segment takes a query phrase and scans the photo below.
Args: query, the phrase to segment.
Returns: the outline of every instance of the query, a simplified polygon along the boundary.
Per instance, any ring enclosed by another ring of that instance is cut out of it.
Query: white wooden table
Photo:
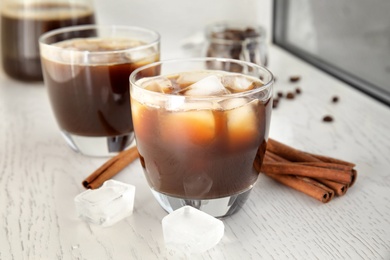
[[[277,77],[275,91],[289,91],[299,85],[303,93],[293,100],[283,100],[273,112],[270,137],[306,151],[329,155],[356,163],[359,175],[356,183],[345,196],[333,199],[329,204],[323,204],[307,196],[279,184],[261,175],[249,199],[241,211],[223,221],[225,225],[225,235],[217,246],[203,254],[194,256],[190,259],[390,259],[390,108],[385,106],[277,48],[270,47],[270,67]],[[103,228],[87,224],[77,217],[73,200],[75,196],[84,190],[80,182],[103,163],[106,159],[89,158],[73,152],[61,137],[54,119],[43,84],[28,85],[13,81],[0,74],[0,259],[177,259],[180,255],[165,249],[162,233],[161,220],[167,213],[153,200],[138,160],[114,178],[135,185],[136,189],[135,209],[133,215],[111,227]],[[296,84],[288,83],[289,75],[302,75],[301,81]],[[322,116],[330,113],[336,121],[330,123],[322,123]],[[339,96],[340,100],[336,105],[330,102],[333,95]]]

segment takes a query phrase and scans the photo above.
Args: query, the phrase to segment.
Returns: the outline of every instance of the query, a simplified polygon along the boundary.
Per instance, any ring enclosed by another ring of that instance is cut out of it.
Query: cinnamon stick
[[[320,162],[321,160],[307,153],[284,144],[273,139],[269,138],[268,141],[267,146],[267,150],[282,157],[287,160],[294,162],[300,161],[303,162],[311,162],[318,161]]]
[[[325,185],[333,190],[337,196],[341,196],[343,195],[347,192],[349,185],[347,184],[338,183],[336,182],[324,179],[315,179],[319,182]]]
[[[314,179],[306,177],[296,176],[297,178],[320,188],[327,192],[329,196],[329,200],[330,200],[334,197],[335,191],[330,188],[322,183],[317,181]]]
[[[325,162],[297,162],[294,164],[301,165],[312,166],[331,169],[337,170],[348,171],[352,171],[353,169],[353,167],[349,165],[335,163]]]
[[[351,167],[352,168],[356,166],[354,163],[349,162],[342,160],[330,157],[322,155],[315,154],[309,153],[307,153],[307,154],[316,158],[320,160],[321,161],[329,163],[333,163],[341,165],[346,165]]]
[[[266,173],[272,174],[295,175],[305,177],[317,178],[329,180],[347,184],[351,183],[352,179],[352,173],[349,171],[338,170],[318,167],[309,166],[291,163],[270,162],[262,164],[261,170]]]
[[[132,162],[139,157],[138,151],[136,147],[133,147],[121,152],[109,160],[96,170],[83,181],[82,184],[85,188],[90,189],[94,189],[98,188],[107,180],[113,177]]]
[[[266,173],[266,175],[279,182],[285,185],[312,197],[324,203],[326,203],[330,201],[333,197],[333,195],[332,191],[326,190],[304,179],[298,178],[296,176],[288,175],[284,175],[270,174]]]
[[[268,150],[266,150],[265,157],[269,157],[267,158],[277,162],[288,162],[290,161],[286,159]]]
[[[352,179],[350,185],[349,183],[349,187],[354,186],[352,185],[356,182],[357,176],[357,171],[354,169],[352,169]]]

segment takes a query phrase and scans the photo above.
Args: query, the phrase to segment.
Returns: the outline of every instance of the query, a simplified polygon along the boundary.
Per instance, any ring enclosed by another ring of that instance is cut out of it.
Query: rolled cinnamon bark
[[[331,157],[326,156],[322,155],[315,154],[309,153],[305,153],[320,160],[321,161],[329,163],[332,163],[342,165],[346,165],[351,167],[352,168],[356,166],[354,163],[349,162],[342,160]]]
[[[334,190],[328,187],[322,183],[317,181],[314,179],[306,177],[296,176],[297,178],[302,180],[313,185],[318,187],[326,191],[329,195],[329,200],[331,200],[334,196],[335,193]]]
[[[350,184],[352,180],[352,175],[351,171],[347,171],[316,167],[303,165],[292,163],[270,162],[266,162],[261,166],[261,171],[268,174],[287,175],[293,175],[305,177],[318,178],[324,179],[346,184]]]
[[[289,162],[288,160],[268,150],[267,150],[265,154],[266,157],[271,160],[277,162]]]
[[[297,162],[294,164],[301,165],[311,166],[318,167],[332,169],[337,170],[348,171],[352,171],[353,169],[353,167],[349,165],[340,164],[336,163],[324,162]]]
[[[276,154],[285,159],[292,162],[313,162],[317,161],[320,162],[321,160],[307,153],[294,148],[279,142],[273,139],[269,138],[268,141],[267,146],[267,150],[275,154]]]
[[[336,182],[323,179],[315,179],[319,182],[325,185],[333,190],[337,196],[341,196],[345,194],[347,192],[349,185],[347,184],[338,183]]]
[[[352,171],[352,179],[350,184],[349,185],[349,189],[352,185],[353,187],[353,185],[356,181],[357,177],[357,172],[354,168]]]
[[[333,192],[328,190],[326,190],[306,180],[291,175],[287,175],[267,174],[266,172],[266,175],[275,180],[285,185],[312,197],[324,203],[326,203],[330,201],[333,197]]]
[[[132,147],[127,150],[121,152],[109,160],[96,170],[83,181],[82,184],[85,188],[90,189],[94,189],[98,188],[107,180],[113,177],[132,162],[139,157],[138,151],[136,147]]]

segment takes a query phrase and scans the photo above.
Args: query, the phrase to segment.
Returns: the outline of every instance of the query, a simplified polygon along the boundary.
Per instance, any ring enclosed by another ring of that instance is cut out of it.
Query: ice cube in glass
[[[246,99],[242,98],[241,99],[229,100],[229,102],[226,101],[222,106],[232,108],[226,111],[227,115],[227,122],[229,141],[231,148],[236,148],[247,145],[252,142],[254,138],[258,136],[259,132],[258,121],[256,112],[259,106],[258,105],[259,101],[257,99],[250,101]]]
[[[188,72],[181,72],[179,75],[177,79],[177,83],[183,86],[187,86],[203,79],[211,75],[214,75],[208,71],[199,71],[193,72],[195,71],[192,71]]]
[[[215,75],[211,75],[198,81],[193,84],[192,84],[183,90],[184,95],[189,96],[204,96],[221,95],[226,94],[228,93],[224,86],[221,82],[220,78]]]
[[[222,84],[233,92],[236,93],[250,90],[262,85],[263,85],[261,81],[258,79],[251,78],[247,76],[239,74],[234,74],[230,75],[225,75],[221,78]]]

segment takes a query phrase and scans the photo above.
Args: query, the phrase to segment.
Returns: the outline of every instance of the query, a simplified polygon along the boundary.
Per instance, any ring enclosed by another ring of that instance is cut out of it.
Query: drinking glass
[[[265,29],[261,26],[235,23],[229,22],[222,22],[213,24],[206,27],[206,48],[205,53],[207,57],[216,57],[237,59],[254,63],[263,66],[267,66],[268,58]]]
[[[62,134],[70,146],[76,151],[88,156],[112,156],[128,147],[134,139],[133,126],[130,108],[129,83],[129,77],[132,71],[139,67],[159,60],[160,54],[160,35],[156,32],[146,28],[127,26],[113,26],[85,25],[58,29],[44,34],[40,39],[40,51],[45,84],[47,87],[52,109]],[[158,72],[147,70],[144,75],[154,75]]]
[[[262,162],[268,136],[271,115],[273,76],[269,70],[256,64],[232,59],[210,58],[196,58],[177,60],[163,61],[147,65],[137,69],[130,76],[130,91],[133,120],[136,142],[145,176],[153,194],[159,203],[166,211],[170,212],[185,205],[190,205],[216,217],[224,217],[236,212],[244,203],[248,197],[258,178],[258,173],[254,169],[253,164],[257,155]],[[150,70],[159,71],[159,76],[149,77],[145,72]]]
[[[12,78],[18,80],[28,82],[43,80],[40,60],[38,39],[44,33],[51,30],[63,27],[86,24],[95,24],[95,18],[93,0],[2,0],[0,5],[1,15],[1,32],[2,62],[5,73]]]

